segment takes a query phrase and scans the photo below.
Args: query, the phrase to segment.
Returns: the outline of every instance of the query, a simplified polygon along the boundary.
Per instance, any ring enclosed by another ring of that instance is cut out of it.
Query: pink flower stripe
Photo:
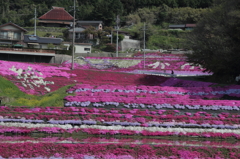
[[[140,131],[124,130],[125,129],[119,130],[108,130],[89,128],[81,128],[65,129],[54,127],[33,128],[20,127],[16,128],[17,127],[12,127],[0,126],[0,133],[3,134],[8,133],[21,135],[20,134],[28,135],[27,134],[39,133],[56,134],[68,133],[73,134],[75,134],[84,133],[88,135],[107,135],[105,136],[114,135],[118,135],[139,136],[165,136],[186,137],[198,137],[209,138],[223,139],[234,138],[239,140],[240,139],[240,135],[239,134],[231,133],[217,133],[211,132],[195,133],[189,133],[169,132],[165,132],[155,131],[155,132],[144,130]]]
[[[96,121],[100,124],[106,125],[116,125],[125,123],[130,125],[131,127],[131,123],[138,123],[146,126],[145,123],[149,126],[164,126],[164,127],[177,125],[180,126],[180,125],[188,127],[192,126],[197,127],[210,127],[213,125],[224,128],[224,125],[239,127],[240,119],[239,120],[240,115],[237,113],[211,113],[199,111],[193,112],[192,113],[184,111],[174,110],[152,110],[130,109],[121,109],[113,108],[109,109],[99,108],[77,108],[73,107],[65,108],[49,108],[23,108],[17,108],[0,107],[0,121],[5,122],[11,122],[34,123],[51,123],[55,122],[57,124],[85,124],[84,121]],[[167,124],[165,125],[158,125],[160,124]],[[192,125],[186,125],[188,124],[194,124]]]
[[[166,145],[183,145],[190,146],[188,145],[195,146],[201,146],[222,147],[236,147],[236,148],[240,147],[240,143],[239,141],[233,142],[225,140],[221,141],[214,141],[203,139],[205,140],[192,141],[184,140],[174,141],[166,139],[142,138],[144,139],[138,138],[140,139],[130,138],[123,138],[125,137],[118,138],[115,136],[111,138],[97,137],[92,136],[90,137],[85,138],[59,137],[50,137],[52,136],[38,138],[29,136],[8,136],[0,135],[0,139],[1,139],[0,143],[24,143],[28,142],[35,143],[75,143],[73,144],[80,143],[105,143],[126,144],[146,144],[157,145],[161,144]]]
[[[86,158],[86,156],[93,156],[97,158],[107,158],[105,159],[115,158],[118,156],[122,156],[122,158],[137,158],[141,159],[148,158],[156,159],[157,158],[164,158],[164,157],[176,159],[177,158],[184,158],[188,159],[193,158],[207,158],[211,159],[230,158],[228,157],[235,159],[240,157],[239,152],[237,148],[218,148],[210,149],[207,147],[197,147],[191,146],[187,147],[183,146],[169,145],[131,145],[127,146],[123,144],[63,144],[41,143],[16,143],[12,144],[8,143],[2,143],[0,147],[1,156],[5,158],[13,158],[19,157],[23,158],[42,157],[60,157],[65,158],[69,157],[76,158]]]
[[[168,110],[162,110],[154,111],[135,109],[130,110],[126,109],[110,109],[96,108],[92,109],[84,108],[79,109],[74,107],[70,108],[37,108],[33,109],[21,108],[13,108],[1,107],[0,117],[1,117],[0,121],[6,123],[4,126],[11,125],[12,121],[14,123],[32,123],[42,124],[41,131],[48,131],[47,124],[56,124],[52,126],[63,125],[67,125],[69,131],[75,131],[74,126],[89,125],[114,126],[118,125],[128,127],[145,127],[182,128],[202,128],[207,129],[211,128],[228,130],[240,128],[239,121],[239,114],[230,113],[223,113],[215,114],[217,113],[198,112],[192,113],[176,110],[172,111]],[[15,132],[17,133],[22,130],[19,127],[16,131],[9,126],[10,129],[0,131],[0,133],[11,132]],[[53,134],[63,129],[56,128],[58,129],[50,129]]]
[[[200,99],[207,98],[220,98],[226,95],[238,97],[240,97],[240,86],[237,85],[224,87],[188,87],[187,86],[181,87],[176,87],[164,86],[166,82],[168,82],[170,79],[165,82],[160,85],[162,86],[135,86],[107,85],[100,85],[94,84],[96,85],[84,84],[78,84],[74,86],[67,91],[70,93],[77,92],[87,92],[84,94],[88,95],[90,93],[105,92],[102,94],[107,93],[114,93],[122,95],[131,96],[137,96],[137,95],[141,96],[145,95],[150,96],[155,96],[165,98],[163,97],[175,98],[175,97],[179,98],[183,97],[184,98],[196,98]],[[190,82],[187,83],[190,84]]]

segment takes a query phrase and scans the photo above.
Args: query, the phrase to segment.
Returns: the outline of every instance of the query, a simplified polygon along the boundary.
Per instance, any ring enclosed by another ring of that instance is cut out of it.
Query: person
[[[172,76],[174,73],[173,69],[171,72]]]

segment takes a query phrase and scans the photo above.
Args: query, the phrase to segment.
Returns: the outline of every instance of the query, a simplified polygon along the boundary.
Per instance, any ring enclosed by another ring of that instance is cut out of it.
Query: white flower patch
[[[155,70],[160,64],[160,62],[156,62],[152,64],[147,65],[151,67],[152,65]]]
[[[111,62],[114,64],[115,64],[120,68],[126,68],[137,65],[138,64],[142,61],[140,60],[108,60]]]
[[[24,83],[26,82],[21,82],[24,87],[26,87],[28,86]]]
[[[138,64],[142,61],[140,60],[124,60],[108,59],[86,59],[92,64],[104,64],[104,62],[108,62],[111,63],[116,66],[120,68],[126,68],[137,65]],[[83,60],[85,59],[77,59],[76,62],[81,65],[86,65],[87,63],[87,62]]]
[[[63,125],[55,124],[40,124],[36,123],[38,124],[26,123],[13,123],[15,122],[11,123],[7,123],[1,122],[0,123],[1,126],[14,127],[20,127],[33,128],[37,128],[52,127],[56,127],[64,129],[69,129],[73,128],[72,125],[68,124]]]
[[[43,87],[49,92],[52,90],[50,88],[46,87]]]
[[[182,68],[180,69],[184,69],[186,65],[187,66],[191,64],[188,63],[186,63],[180,67]]]
[[[205,69],[200,65],[197,66],[202,70]]]
[[[163,63],[161,63],[161,69],[165,69],[165,64]]]
[[[29,65],[28,68],[25,70],[24,70],[21,68],[17,69],[17,68],[14,67],[16,66],[11,66],[13,67],[8,69],[16,73],[17,73],[17,79],[21,79],[25,80],[21,82],[22,86],[26,88],[29,86],[32,90],[34,90],[34,86],[39,87],[42,85],[46,86],[48,84],[54,84],[54,82],[52,81],[44,81],[44,78],[40,76],[44,75],[40,72],[36,70],[33,70]],[[46,87],[44,88],[49,92],[51,91],[50,88]],[[33,80],[34,79],[36,80]]]
[[[170,66],[170,64],[169,63],[165,63],[165,65]]]
[[[130,126],[126,127],[122,126],[109,126],[91,125],[92,126],[86,125],[82,125],[77,128],[91,128],[107,130],[126,130],[139,131],[143,131],[145,130],[153,132],[159,131],[162,132],[177,132],[186,134],[187,133],[203,133],[207,132],[218,133],[229,133],[240,134],[240,133],[239,129],[225,129],[207,128],[172,128],[154,127],[148,127]]]

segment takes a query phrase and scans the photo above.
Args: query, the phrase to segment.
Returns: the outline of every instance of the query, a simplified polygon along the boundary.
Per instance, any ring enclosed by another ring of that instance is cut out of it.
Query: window
[[[84,51],[90,51],[90,48],[84,48]]]
[[[14,35],[14,39],[21,40],[21,33],[15,32]]]
[[[1,31],[0,34],[0,38],[3,39],[7,39],[8,37],[8,32],[4,31]]]

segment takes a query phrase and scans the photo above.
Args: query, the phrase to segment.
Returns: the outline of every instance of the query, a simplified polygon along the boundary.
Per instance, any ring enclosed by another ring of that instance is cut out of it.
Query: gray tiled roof
[[[48,44],[61,44],[63,40],[59,38],[53,38],[41,37],[30,35],[24,35],[24,42],[27,43],[33,43]]]
[[[81,27],[80,27],[76,27],[75,30],[75,32],[82,32],[86,29]],[[69,32],[73,32],[73,29],[70,29]]]
[[[182,24],[178,25],[169,25],[170,28],[184,28],[185,26],[185,24]]]

